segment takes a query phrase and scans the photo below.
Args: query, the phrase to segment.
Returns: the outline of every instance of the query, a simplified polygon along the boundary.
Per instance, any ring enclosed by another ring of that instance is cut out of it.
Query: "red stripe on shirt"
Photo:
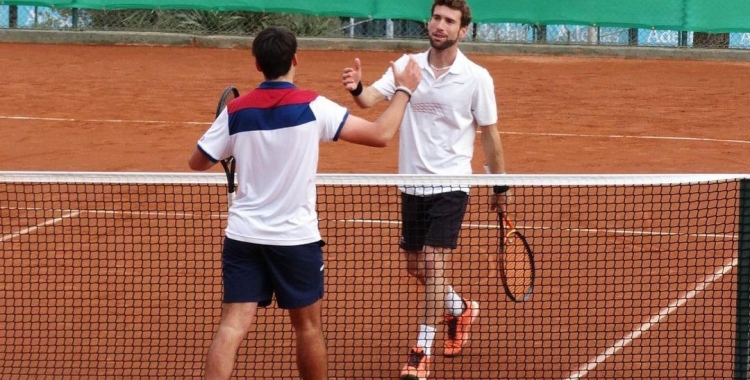
[[[302,90],[294,88],[288,88],[284,89],[256,89],[230,102],[228,106],[228,112],[233,113],[239,110],[250,108],[266,109],[289,105],[310,103],[319,95],[315,92],[310,90]]]

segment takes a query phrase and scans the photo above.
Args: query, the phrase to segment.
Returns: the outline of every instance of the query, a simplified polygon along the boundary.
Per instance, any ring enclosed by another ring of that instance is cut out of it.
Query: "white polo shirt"
[[[459,50],[456,58],[448,72],[436,79],[428,64],[428,51],[413,55],[422,70],[422,79],[407,108],[400,127],[399,174],[409,174],[467,175],[472,173],[471,162],[473,155],[477,127],[495,124],[498,118],[493,79],[487,70],[472,62]],[[395,94],[395,85],[391,68],[378,80],[372,86],[389,99]],[[401,190],[411,194],[424,195],[454,190],[456,188],[418,188],[408,187]],[[395,62],[399,70],[403,69],[408,61],[410,55],[404,55]]]
[[[340,131],[349,114],[347,109],[311,91],[297,89],[291,82],[266,81],[256,89],[232,101],[198,142],[198,148],[213,162],[232,156],[236,158],[238,187],[236,198],[229,212],[226,236],[232,239],[251,243],[286,246],[306,244],[321,240],[316,209],[316,189],[315,185],[319,154],[319,142],[336,141]]]

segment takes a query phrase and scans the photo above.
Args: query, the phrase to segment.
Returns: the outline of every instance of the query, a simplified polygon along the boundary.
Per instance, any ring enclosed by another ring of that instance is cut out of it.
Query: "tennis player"
[[[420,81],[421,71],[415,61],[404,62],[402,72],[393,67],[393,80],[397,87],[389,106],[374,123],[349,114],[347,109],[311,91],[297,88],[293,83],[298,64],[296,36],[286,28],[269,27],[255,37],[252,47],[256,67],[266,77],[258,88],[232,101],[200,139],[189,161],[190,169],[203,171],[210,169],[221,159],[234,156],[237,162],[238,186],[236,199],[229,211],[222,256],[224,291],[221,320],[208,352],[205,367],[205,380],[229,379],[234,368],[238,348],[254,322],[258,307],[269,306],[274,295],[278,306],[288,311],[296,339],[296,362],[301,378],[307,380],[327,380],[327,354],[321,319],[321,300],[324,293],[322,242],[318,227],[315,180],[319,155],[319,143],[339,140],[383,148],[395,134],[411,95]]]
[[[404,55],[395,63],[398,69],[415,59],[419,63],[423,78],[407,107],[400,131],[399,174],[416,174],[464,175],[472,173],[471,163],[477,129],[481,132],[481,141],[488,173],[505,173],[503,150],[497,127],[497,109],[492,78],[487,70],[472,62],[459,50],[458,45],[467,33],[471,18],[470,8],[465,0],[434,0],[428,25],[430,49],[414,56]],[[468,189],[404,187],[402,191],[402,235],[400,247],[405,253],[408,273],[424,284],[423,305],[411,307],[416,312],[421,312],[418,334],[401,374],[401,379],[425,379],[430,374],[430,358],[437,325],[442,322],[446,328],[442,354],[447,357],[458,355],[468,341],[470,326],[479,316],[479,303],[462,298],[450,284],[444,273],[451,251],[456,248],[461,225],[468,201]],[[395,95],[398,86],[390,69],[377,81],[367,87],[362,86],[362,72],[359,59],[355,59],[355,67],[343,69],[342,82],[360,107],[368,108]],[[492,208],[504,212],[506,200],[503,187],[497,185],[496,192],[489,201]]]

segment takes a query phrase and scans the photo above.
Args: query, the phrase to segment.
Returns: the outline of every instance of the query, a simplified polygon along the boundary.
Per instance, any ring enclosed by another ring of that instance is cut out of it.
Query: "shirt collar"
[[[463,72],[466,65],[467,57],[458,48],[456,57],[453,64],[451,66],[448,71],[448,73],[458,73]],[[429,63],[429,54],[430,48],[422,54],[423,58],[422,62],[420,63],[422,68],[426,70],[431,70]]]
[[[297,87],[293,84],[294,83],[283,81],[263,81],[259,86],[260,89],[293,89]]]

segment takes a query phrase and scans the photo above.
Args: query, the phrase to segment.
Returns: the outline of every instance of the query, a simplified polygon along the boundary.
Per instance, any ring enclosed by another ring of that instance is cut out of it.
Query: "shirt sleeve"
[[[479,126],[485,126],[497,123],[498,119],[497,107],[495,95],[494,82],[492,77],[486,69],[480,69],[478,76],[478,80],[477,89],[473,95],[472,104],[472,112]]]
[[[349,110],[342,106],[322,96],[318,96],[314,101],[309,104],[318,122],[320,141],[325,142],[337,141],[340,132],[349,115]]]
[[[392,69],[389,65],[389,67],[380,79],[373,83],[372,86],[387,98],[390,99],[395,93],[396,86]],[[395,63],[398,70],[403,70],[407,63],[409,58],[409,54],[403,54]]]
[[[229,132],[228,120],[229,120],[227,108],[226,107],[216,119],[211,126],[198,141],[198,148],[202,151],[214,162],[227,158],[231,155],[231,138]]]

